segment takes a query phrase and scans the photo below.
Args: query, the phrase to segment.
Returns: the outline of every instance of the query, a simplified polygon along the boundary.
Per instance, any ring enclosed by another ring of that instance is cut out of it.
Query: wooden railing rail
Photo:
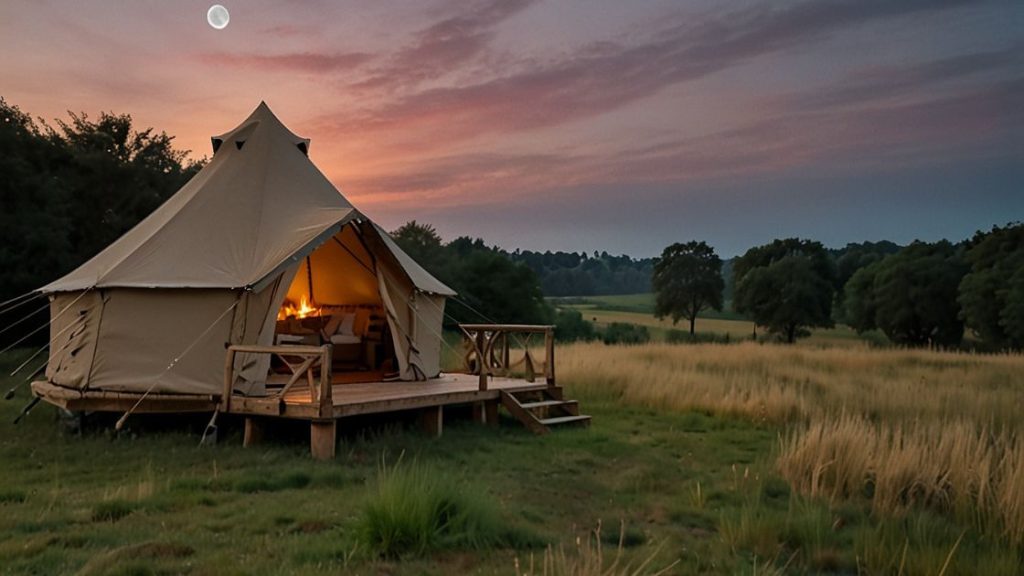
[[[549,387],[555,387],[554,326],[545,325],[491,324],[460,324],[459,327],[469,343],[464,359],[469,373],[479,375],[479,389],[483,391],[488,389],[488,377],[493,376],[510,376],[521,367],[526,381],[533,382],[540,367]],[[545,355],[542,361],[535,359],[531,350],[533,337],[543,334]],[[512,351],[522,352],[522,357],[512,362]]]
[[[276,346],[242,345],[232,345],[228,347],[225,360],[224,387],[221,399],[221,410],[227,412],[231,411],[231,400],[238,375],[238,371],[234,365],[237,354],[264,354],[279,358],[291,373],[290,380],[271,397],[283,400],[286,393],[300,380],[305,378],[309,387],[310,404],[318,405],[321,415],[331,414],[332,403],[331,366],[332,346],[328,344],[321,346],[280,345]]]

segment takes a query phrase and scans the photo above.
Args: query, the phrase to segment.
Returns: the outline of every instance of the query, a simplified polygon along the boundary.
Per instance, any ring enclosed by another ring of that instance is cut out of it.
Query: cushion
[[[330,315],[323,329],[323,334],[327,337],[336,333],[343,319],[343,314],[339,313]]]
[[[357,344],[361,342],[361,337],[349,334],[335,334],[330,337],[331,343],[336,344]]]
[[[337,328],[333,333],[346,335],[354,335],[355,313],[346,313],[342,315],[342,319]],[[332,332],[329,331],[326,333],[331,334]]]

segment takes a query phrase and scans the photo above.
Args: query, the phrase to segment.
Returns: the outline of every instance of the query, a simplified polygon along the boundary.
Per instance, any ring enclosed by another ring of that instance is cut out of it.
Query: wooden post
[[[504,370],[504,374],[507,378],[511,374],[510,361],[509,332],[505,332],[503,335],[502,360]]]
[[[499,422],[498,412],[499,402],[498,400],[492,400],[484,402],[485,418],[486,424],[493,427],[497,427]]]
[[[334,458],[336,446],[336,421],[335,419],[320,421],[311,421],[311,454],[314,459],[319,460],[330,460]]]
[[[474,422],[491,426],[498,426],[498,410],[499,400],[487,400],[485,401],[475,402],[472,406]]]
[[[441,437],[443,429],[443,410],[442,406],[431,406],[422,409],[420,415],[420,423],[423,430],[427,435],[434,437]]]
[[[244,421],[244,428],[243,447],[248,447],[259,444],[262,442],[264,435],[264,423],[255,417],[246,417]]]
[[[332,381],[331,367],[332,361],[332,344],[327,344],[322,347],[321,358],[319,409],[319,413],[322,418],[333,418]]]
[[[487,382],[487,371],[488,373],[486,358],[486,340],[485,331],[481,329],[477,331],[475,344],[478,358],[479,378],[479,391],[485,391],[488,389]]]
[[[545,368],[545,376],[548,387],[555,387],[555,369],[554,336],[554,331],[552,327],[548,327],[545,332],[545,347],[546,351]]]
[[[224,384],[221,401],[222,412],[230,412],[231,406],[231,398],[233,391],[235,349],[229,345],[226,355],[224,371]]]

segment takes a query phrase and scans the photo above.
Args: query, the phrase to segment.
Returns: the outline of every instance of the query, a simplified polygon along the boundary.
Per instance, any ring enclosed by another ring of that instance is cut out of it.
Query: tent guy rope
[[[1,351],[0,349],[0,354],[4,354],[45,328],[49,327],[56,319],[60,317],[68,310],[72,307],[82,298],[93,290],[93,286],[85,290],[70,303],[62,309],[56,314],[52,316],[48,322],[25,335],[20,339],[9,345]]]

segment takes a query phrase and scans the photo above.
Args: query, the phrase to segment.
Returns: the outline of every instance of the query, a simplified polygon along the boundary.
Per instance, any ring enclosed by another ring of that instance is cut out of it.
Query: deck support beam
[[[311,454],[314,459],[319,460],[330,460],[335,457],[336,441],[337,420],[331,419],[332,420],[320,421],[314,420],[310,422],[311,438]]]
[[[476,423],[481,424],[485,424],[491,426],[498,426],[498,411],[499,401],[495,400],[480,401],[473,404],[473,418]]]
[[[443,430],[443,407],[439,405],[437,406],[432,406],[421,409],[420,414],[420,426],[426,435],[437,438],[441,437]]]
[[[243,447],[249,447],[262,443],[264,436],[265,422],[255,417],[250,417],[246,416],[244,420],[244,426]]]

